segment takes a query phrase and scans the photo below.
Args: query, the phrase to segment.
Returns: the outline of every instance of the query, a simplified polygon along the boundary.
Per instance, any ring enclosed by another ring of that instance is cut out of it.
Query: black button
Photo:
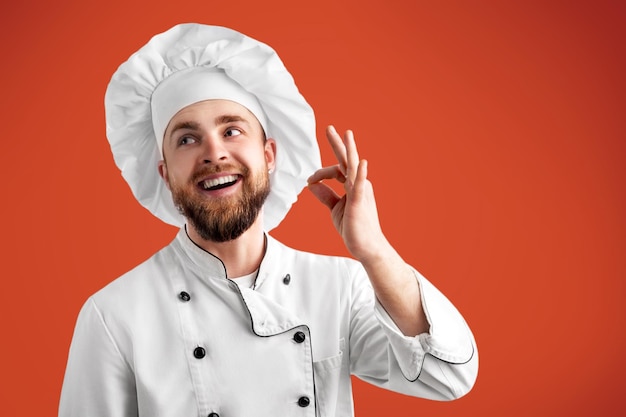
[[[298,343],[302,343],[305,341],[306,337],[304,333],[300,331],[299,331],[295,333],[293,337],[293,340]]]
[[[219,414],[214,412],[212,412],[207,416],[210,417],[219,417]]]
[[[201,359],[205,357],[206,353],[205,349],[201,347],[196,347],[193,352],[194,357],[198,359]]]
[[[184,291],[183,291],[179,293],[179,297],[182,301],[186,302],[190,301],[191,297],[190,294]]]
[[[298,405],[301,407],[308,407],[310,404],[310,400],[308,397],[304,396],[302,397],[300,397],[298,401]]]
[[[283,282],[285,285],[289,285],[290,281],[291,281],[291,277],[290,274],[288,274],[283,278]]]

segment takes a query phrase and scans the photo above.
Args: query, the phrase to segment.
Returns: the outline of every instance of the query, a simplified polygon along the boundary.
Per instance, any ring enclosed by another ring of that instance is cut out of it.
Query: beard
[[[260,170],[257,176],[251,175],[249,169],[242,167],[238,169],[242,177],[242,191],[237,195],[207,199],[198,189],[198,184],[202,179],[211,174],[231,169],[233,166],[218,166],[210,169],[204,169],[194,174],[187,185],[177,186],[170,182],[173,201],[179,211],[202,238],[209,241],[222,243],[236,239],[249,229],[256,220],[270,191],[269,175],[266,170]]]

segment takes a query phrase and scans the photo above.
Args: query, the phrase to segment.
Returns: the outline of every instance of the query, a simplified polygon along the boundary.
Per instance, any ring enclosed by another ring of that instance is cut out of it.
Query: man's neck
[[[263,258],[265,251],[265,238],[262,227],[261,215],[259,216],[253,225],[238,238],[227,242],[216,242],[204,240],[189,223],[187,226],[187,233],[191,240],[198,246],[217,257],[224,263],[229,278],[234,278],[250,274],[257,270]]]

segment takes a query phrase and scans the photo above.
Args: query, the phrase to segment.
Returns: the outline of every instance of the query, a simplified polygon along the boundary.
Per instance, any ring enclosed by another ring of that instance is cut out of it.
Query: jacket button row
[[[184,291],[183,291],[179,293],[179,297],[183,302],[187,302],[190,301],[191,297],[190,294]]]
[[[205,349],[201,347],[196,347],[193,352],[194,357],[198,359],[201,359],[205,357],[206,353]]]
[[[285,285],[289,285],[291,280],[291,278],[290,274],[286,274],[284,278],[283,277],[283,282]]]
[[[308,407],[310,404],[310,400],[308,397],[304,396],[298,399],[298,405],[301,407]]]
[[[305,341],[306,337],[304,333],[300,331],[299,331],[294,334],[293,339],[296,343],[302,343]]]

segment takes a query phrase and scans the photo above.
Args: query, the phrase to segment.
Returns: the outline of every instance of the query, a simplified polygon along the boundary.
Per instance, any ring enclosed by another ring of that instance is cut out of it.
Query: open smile
[[[229,187],[235,184],[239,179],[239,175],[227,175],[219,177],[208,179],[200,182],[199,185],[203,190],[210,191],[218,190]]]

